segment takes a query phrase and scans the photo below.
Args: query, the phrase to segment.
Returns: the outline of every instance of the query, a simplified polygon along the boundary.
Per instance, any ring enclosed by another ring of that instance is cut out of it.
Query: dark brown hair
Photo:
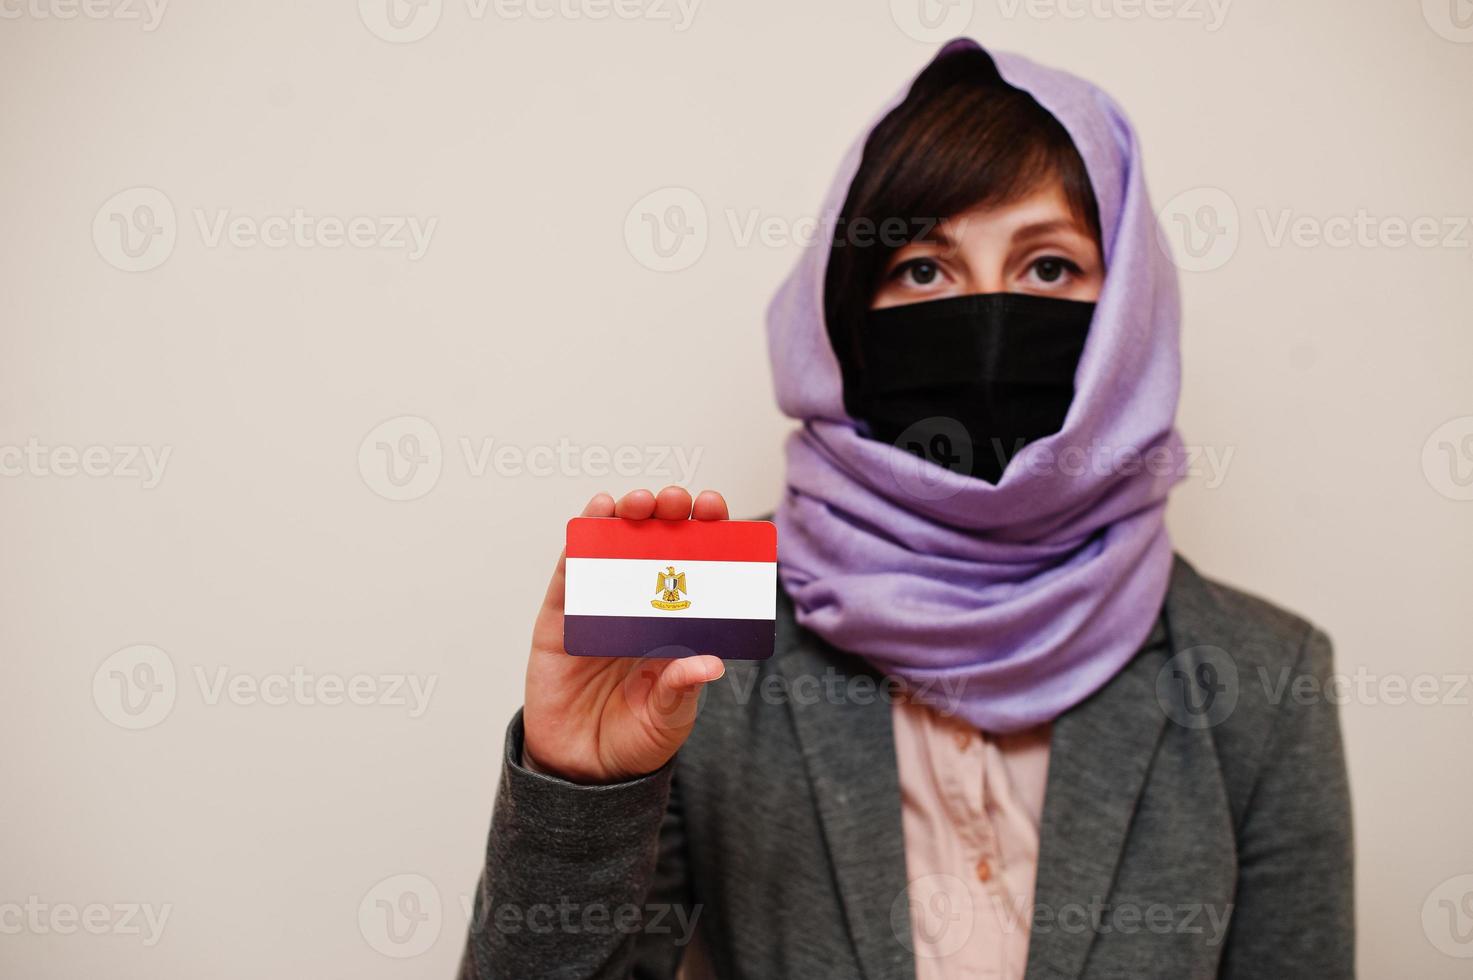
[[[903,244],[927,237],[941,221],[978,206],[1004,204],[1023,197],[1048,179],[1059,178],[1073,213],[1100,239],[1097,205],[1085,165],[1064,127],[1029,94],[1003,82],[990,56],[976,48],[941,57],[918,76],[904,101],[883,118],[867,138],[860,165],[837,220],[825,280],[825,314],[829,334],[847,381],[857,360],[856,338],[888,260]]]

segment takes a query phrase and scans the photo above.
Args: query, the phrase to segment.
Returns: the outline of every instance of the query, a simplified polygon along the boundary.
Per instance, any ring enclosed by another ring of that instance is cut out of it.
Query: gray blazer
[[[779,601],[777,653],[769,662],[729,664],[726,678],[710,686],[692,736],[670,765],[646,777],[610,786],[579,786],[522,768],[520,715],[510,725],[487,854],[461,974],[463,980],[566,978],[672,978],[685,961],[721,978],[854,978],[896,980],[914,977],[900,798],[889,703],[872,669],[797,626],[785,596]],[[1337,708],[1324,694],[1332,659],[1327,637],[1293,614],[1204,578],[1178,558],[1156,637],[1101,691],[1054,722],[1026,976],[1029,980],[1353,977],[1352,825]]]

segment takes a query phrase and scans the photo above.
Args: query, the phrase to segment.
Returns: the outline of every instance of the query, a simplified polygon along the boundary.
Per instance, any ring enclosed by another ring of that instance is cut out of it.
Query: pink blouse
[[[987,735],[961,722],[906,700],[898,700],[892,712],[902,804],[903,829],[912,924],[911,946],[915,955],[917,980],[1022,980],[1026,964],[1039,845],[1039,831],[1049,759],[1049,726],[1010,736]]]

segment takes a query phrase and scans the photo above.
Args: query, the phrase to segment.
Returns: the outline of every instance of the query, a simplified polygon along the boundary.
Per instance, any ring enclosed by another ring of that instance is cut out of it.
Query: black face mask
[[[1023,294],[995,293],[955,297],[869,311],[857,343],[860,364],[853,366],[845,399],[851,415],[866,425],[869,438],[887,442],[944,467],[997,484],[1008,462],[1028,443],[1060,431],[1074,394],[1074,378],[1096,304]]]

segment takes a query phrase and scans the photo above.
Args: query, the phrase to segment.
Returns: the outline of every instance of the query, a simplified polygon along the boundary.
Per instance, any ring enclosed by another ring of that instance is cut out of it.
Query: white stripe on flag
[[[567,558],[566,567],[565,615],[740,619],[775,619],[776,593],[776,563],[766,562],[728,561],[684,561],[665,563],[653,559]],[[662,610],[650,604],[661,597],[656,591],[656,579],[672,563],[677,574],[685,573],[688,592],[678,598],[692,604],[683,610]]]

